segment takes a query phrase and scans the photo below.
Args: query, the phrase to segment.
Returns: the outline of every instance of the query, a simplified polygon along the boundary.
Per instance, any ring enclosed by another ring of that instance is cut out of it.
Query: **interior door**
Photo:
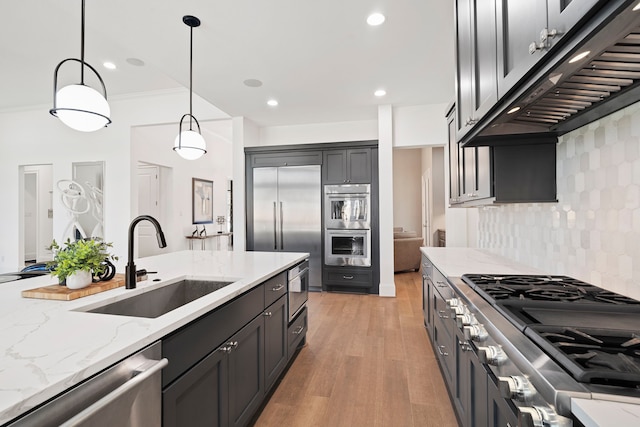
[[[278,198],[278,170],[274,167],[266,167],[262,168],[253,168],[253,250],[258,251],[273,251],[278,250],[278,208],[277,204]]]
[[[24,174],[24,257],[25,261],[36,261],[37,254],[38,226],[38,176],[37,172],[29,172]]]
[[[160,217],[159,184],[159,177],[160,171],[158,166],[152,165],[138,165],[138,215],[150,215],[162,222]],[[157,242],[155,227],[149,221],[143,221],[137,225],[138,239],[138,257],[145,257],[155,255],[161,252]]]

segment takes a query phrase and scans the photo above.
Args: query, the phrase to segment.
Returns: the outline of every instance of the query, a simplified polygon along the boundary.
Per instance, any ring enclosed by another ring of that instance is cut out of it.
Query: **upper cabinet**
[[[463,136],[497,102],[496,58],[497,52],[495,0],[456,0],[457,14],[456,40],[457,44],[457,112],[458,137]]]
[[[323,155],[324,164],[323,171],[323,180],[324,184],[371,183],[371,148],[354,148],[352,149],[324,150]]]
[[[532,0],[528,1],[514,0],[497,0],[496,4],[498,51],[498,96],[502,97],[522,78],[559,42],[599,0]]]

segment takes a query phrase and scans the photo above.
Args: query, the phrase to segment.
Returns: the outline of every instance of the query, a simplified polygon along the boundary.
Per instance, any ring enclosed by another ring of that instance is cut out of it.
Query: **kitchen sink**
[[[156,318],[186,304],[220,289],[235,282],[185,279],[141,294],[101,306],[81,311],[96,313],[151,318]]]

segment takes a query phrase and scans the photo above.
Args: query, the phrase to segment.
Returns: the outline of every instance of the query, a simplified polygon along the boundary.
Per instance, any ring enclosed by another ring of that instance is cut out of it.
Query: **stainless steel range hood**
[[[508,139],[505,135],[537,134],[558,136],[571,131],[640,100],[640,9],[638,0],[630,1],[607,1],[601,11],[589,21],[566,43],[548,54],[549,58],[500,102],[462,142],[467,146],[488,145]],[[581,59],[572,60],[584,52],[590,52]]]

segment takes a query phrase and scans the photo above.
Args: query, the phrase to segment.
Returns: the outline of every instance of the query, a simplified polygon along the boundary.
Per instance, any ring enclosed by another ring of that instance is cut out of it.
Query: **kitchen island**
[[[505,317],[476,292],[490,288],[479,287],[478,283],[460,279],[463,274],[499,280],[497,286],[489,291],[500,291],[498,298],[506,298],[508,277],[512,275],[543,275],[542,282],[557,283],[560,278],[483,250],[464,248],[422,248],[423,260],[423,283],[425,291],[425,324],[437,353],[442,373],[449,388],[450,396],[462,425],[481,425],[489,420],[506,420],[512,425],[518,424],[520,419],[540,416],[547,404],[567,418],[559,418],[550,425],[566,426],[571,425],[570,417],[589,427],[636,425],[640,419],[640,394],[632,388],[599,386],[595,384],[579,383],[564,371]],[[489,377],[477,374],[487,371]],[[588,284],[579,288],[584,293]],[[511,393],[510,397],[504,396],[507,389]],[[515,304],[522,304],[522,297]],[[520,378],[528,378],[519,384]],[[528,388],[532,382],[536,388]],[[480,393],[468,392],[480,389]]]
[[[4,424],[143,348],[255,287],[271,277],[290,268],[306,258],[308,254],[292,253],[182,251],[135,260],[138,268],[156,272],[148,276],[148,280],[138,283],[135,290],[119,288],[71,301],[58,301],[21,298],[21,291],[55,284],[55,280],[49,275],[0,285],[0,424]],[[119,300],[185,278],[234,282],[227,286],[156,318],[131,317],[84,312],[80,310]]]

